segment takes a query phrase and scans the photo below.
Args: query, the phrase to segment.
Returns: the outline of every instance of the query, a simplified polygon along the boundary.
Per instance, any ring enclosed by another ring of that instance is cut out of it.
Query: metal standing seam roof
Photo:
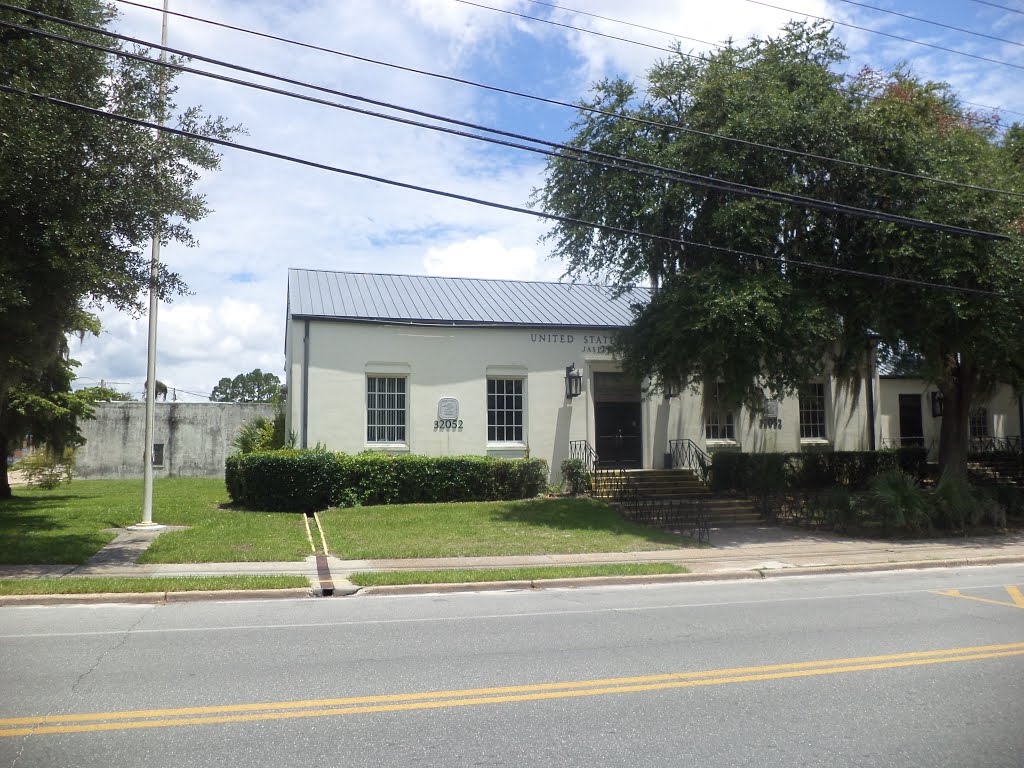
[[[636,286],[617,296],[613,287],[590,284],[541,282],[325,271],[320,270],[288,269],[288,306],[291,317],[316,318],[373,322],[448,324],[454,325],[481,324],[509,326],[624,327],[633,320],[631,305],[648,302],[650,289]]]

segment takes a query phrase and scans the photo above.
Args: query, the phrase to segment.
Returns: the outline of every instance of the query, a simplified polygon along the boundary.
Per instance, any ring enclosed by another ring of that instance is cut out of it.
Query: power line
[[[917,286],[953,292],[1001,298],[1011,298],[1006,293],[869,272],[819,263],[749,252],[611,225],[506,204],[364,173],[234,142],[115,113],[2,84],[0,92],[26,97],[88,114],[174,135],[317,169],[404,189],[571,225],[649,240],[697,248],[703,248],[740,257],[776,263],[787,268],[805,268],[855,277]]]
[[[1024,65],[1004,61],[943,46],[938,44],[930,43],[886,32],[804,12],[797,11],[768,3],[761,0],[744,0],[749,3],[815,19],[873,34],[925,47],[990,63],[1024,70]],[[464,0],[456,0],[460,3]]]
[[[558,22],[551,20],[498,8],[469,0],[453,0],[456,2],[492,11],[538,22],[566,28],[583,33],[609,38],[645,47],[668,50],[674,54],[698,60],[704,60],[701,55],[683,52],[675,48],[667,49],[630,39],[609,35],[589,29]],[[782,8],[764,3],[758,4],[795,14],[830,22],[838,25],[852,27],[861,30],[891,37],[896,37],[888,33],[860,27],[826,18]],[[677,37],[707,44],[719,49],[725,48],[726,46],[684,36],[661,30],[653,30],[672,37]],[[1020,112],[971,102],[963,102],[967,104],[992,111],[1024,115],[1024,112]],[[639,26],[628,22],[585,12],[577,11],[582,14],[630,26]],[[940,47],[908,38],[897,37],[897,39],[929,47]],[[566,10],[570,9],[551,3],[538,3],[546,6]],[[839,73],[845,79],[855,80],[857,76],[844,73]],[[960,53],[965,56],[980,58],[972,54],[946,49],[941,49],[956,53]],[[994,62],[1016,67],[1017,65],[999,61]],[[531,3],[537,0],[526,0]],[[121,3],[126,0],[116,0]],[[756,0],[746,0],[751,3]],[[643,27],[647,29],[654,29],[649,27]]]
[[[971,0],[974,2],[1007,11],[1019,14],[1024,14],[1024,10],[1020,10],[1009,7],[985,0]]]
[[[896,11],[886,9],[853,0],[838,0],[841,2],[875,11],[946,29],[1020,47],[1024,47],[1024,43],[1019,42],[960,27],[947,24]]]
[[[439,73],[361,56],[313,44],[180,12],[168,11],[170,15],[209,25],[374,65],[447,81],[583,112],[620,119],[650,127],[663,128],[751,147],[873,171],[965,189],[1024,197],[1024,193],[975,185],[848,160],[820,155],[815,153],[736,138],[651,119],[641,118],[627,113],[604,110]],[[130,0],[115,0],[122,4],[157,12],[161,9]],[[0,2],[0,8],[8,8],[35,16],[46,17],[41,14]]]
[[[14,28],[43,37],[73,44],[135,60],[309,102],[416,127],[554,157],[561,157],[576,161],[655,178],[675,181],[708,189],[835,213],[867,218],[953,234],[994,239],[1008,239],[1003,235],[897,215],[744,184],[679,170],[491,128],[366,98],[245,67],[181,50],[152,45],[147,41],[48,16],[53,21],[137,44],[159,48],[178,55],[190,57],[228,68],[381,106],[551,147],[559,152],[414,121],[234,78],[182,65],[153,60],[141,55],[70,38],[0,20],[0,26]]]
[[[595,36],[627,43],[652,49],[675,53],[674,49],[647,43],[600,32],[595,30],[588,30],[552,20],[533,16],[505,9],[497,8],[468,0],[455,0],[455,2],[524,19],[536,21],[558,27],[584,32]],[[683,54],[695,58],[700,58],[692,54]],[[693,40],[693,38],[684,38]]]
[[[553,9],[565,11],[576,14],[656,33],[667,35],[675,39],[683,39],[721,49],[721,44],[701,39],[683,35],[636,23],[564,6],[542,0],[525,0],[528,2]],[[576,27],[569,28],[580,31],[587,31]]]

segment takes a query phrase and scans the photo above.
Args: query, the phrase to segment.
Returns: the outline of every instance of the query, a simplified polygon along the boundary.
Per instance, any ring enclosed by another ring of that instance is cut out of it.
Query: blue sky
[[[840,26],[835,31],[848,47],[847,73],[866,65],[886,69],[904,61],[923,77],[952,83],[964,101],[1004,109],[1003,122],[1024,121],[1024,94],[1018,84],[1024,72],[1024,0],[993,0],[1020,13],[969,0],[913,1],[770,0],[774,8],[747,0],[554,0],[562,9],[526,0],[479,0],[488,5],[637,41],[639,45],[527,20],[451,0],[365,0],[282,2],[267,0],[172,0],[170,9],[360,55],[566,101],[580,100],[597,78],[622,76],[639,82],[677,34],[715,42],[775,34],[788,20],[813,14],[1007,63],[997,64]],[[221,171],[204,176],[199,185],[214,213],[194,226],[198,248],[165,247],[162,258],[187,281],[194,294],[160,306],[157,376],[186,400],[204,399],[220,378],[259,368],[283,376],[286,273],[287,267],[522,279],[558,279],[563,269],[537,241],[545,226],[532,218],[405,191],[225,149]],[[178,78],[180,104],[195,104],[247,127],[244,143],[344,168],[520,206],[543,180],[543,158],[291,100],[184,74]],[[172,17],[168,26],[171,46],[393,103],[555,140],[567,137],[573,111],[295,47]],[[145,379],[147,320],[104,311],[102,336],[72,341],[72,355],[82,362],[76,387],[105,382],[140,397]],[[158,42],[161,14],[115,3],[122,12],[118,30]],[[1012,41],[1002,42],[911,20],[865,7],[876,7]],[[654,32],[572,12],[566,7],[664,31]],[[708,47],[685,39],[683,47],[698,52]]]

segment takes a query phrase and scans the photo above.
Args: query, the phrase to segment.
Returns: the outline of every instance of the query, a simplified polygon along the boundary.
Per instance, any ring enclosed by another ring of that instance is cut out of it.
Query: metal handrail
[[[585,472],[590,479],[591,491],[595,490],[596,486],[596,482],[595,471],[598,465],[599,458],[597,453],[587,440],[575,440],[569,442],[569,458],[573,460],[578,460],[582,462]]]
[[[1020,436],[1012,437],[987,437],[982,437],[970,438],[968,445],[968,454],[991,453],[1007,453],[1016,454],[1024,452],[1024,445]]]
[[[701,482],[707,484],[712,462],[712,457],[692,440],[688,438],[669,440],[669,448],[672,458],[672,468],[679,468],[690,469],[696,472]]]

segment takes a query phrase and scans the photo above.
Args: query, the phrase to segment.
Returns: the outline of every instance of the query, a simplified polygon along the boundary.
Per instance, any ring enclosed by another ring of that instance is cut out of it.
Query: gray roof
[[[616,297],[616,288],[590,284],[539,282],[323,271],[317,270],[290,269],[288,277],[288,304],[290,317],[382,322],[466,325],[616,327],[628,325],[632,319],[631,305],[649,301],[649,289],[635,287]]]

